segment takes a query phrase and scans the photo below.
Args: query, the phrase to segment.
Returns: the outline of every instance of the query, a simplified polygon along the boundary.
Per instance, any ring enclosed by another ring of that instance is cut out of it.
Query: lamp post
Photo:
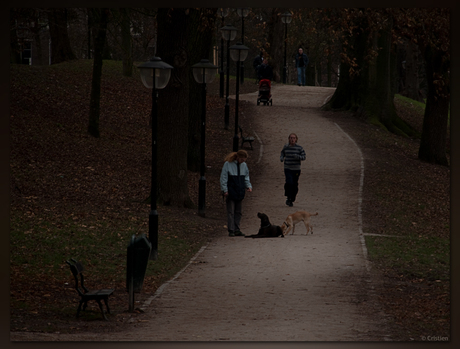
[[[239,74],[240,62],[242,62],[248,57],[249,47],[245,46],[240,43],[237,44],[230,47],[230,55],[233,61],[236,61],[237,65],[236,93],[235,112],[235,129],[233,141],[233,150],[234,152],[238,151],[239,136],[238,135],[238,114],[239,92]]]
[[[169,81],[171,73],[172,66],[164,62],[158,57],[154,57],[149,61],[139,65],[141,79],[145,87],[152,89],[152,109],[151,113],[152,121],[152,164],[151,187],[151,192],[150,196],[151,202],[151,210],[149,214],[149,240],[152,245],[151,253],[149,258],[152,260],[156,260],[158,256],[158,223],[157,200],[157,118],[157,101],[158,95],[157,90],[165,87]]]
[[[249,8],[237,8],[237,13],[242,20],[242,27],[241,44],[244,44],[244,18],[248,16],[249,12]],[[241,84],[245,83],[244,82],[244,64],[242,61],[241,66]]]
[[[221,52],[220,69],[219,73],[220,77],[220,98],[223,98],[224,94],[224,67],[223,63],[224,59],[224,39],[225,38],[221,37]],[[219,8],[217,12],[221,16],[222,26],[224,25],[224,18],[228,15],[229,9],[227,8]]]
[[[199,190],[199,196],[198,213],[201,217],[205,217],[205,197],[206,189],[205,166],[205,142],[206,120],[206,84],[212,82],[217,72],[218,67],[212,64],[206,59],[202,59],[200,62],[192,66],[193,75],[196,82],[202,84],[202,103],[201,126],[201,132],[200,155],[201,162],[200,167]]]
[[[226,93],[225,116],[224,118],[225,128],[227,131],[229,124],[229,70],[230,72],[229,58],[230,54],[229,53],[229,45],[230,41],[234,40],[236,36],[237,29],[233,26],[229,25],[227,25],[220,29],[222,34],[223,39],[227,41],[227,70]]]
[[[292,20],[292,15],[290,12],[286,12],[280,16],[282,21],[285,25],[285,34],[284,60],[283,80],[283,83],[286,84],[287,71],[286,56],[287,35],[287,24],[289,24]]]

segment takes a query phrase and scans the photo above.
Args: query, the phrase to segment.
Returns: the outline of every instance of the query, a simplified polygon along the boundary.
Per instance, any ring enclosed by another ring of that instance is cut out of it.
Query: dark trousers
[[[226,201],[227,211],[228,231],[231,232],[240,231],[240,223],[242,216],[242,201],[236,201],[232,200],[227,197]]]
[[[286,182],[284,187],[285,191],[285,195],[289,201],[294,202],[296,198],[296,196],[298,192],[298,182],[301,171],[299,170],[294,170],[284,169]]]

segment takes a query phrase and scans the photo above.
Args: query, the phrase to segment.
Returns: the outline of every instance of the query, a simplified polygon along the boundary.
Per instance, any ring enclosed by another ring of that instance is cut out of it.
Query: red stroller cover
[[[268,79],[261,79],[259,82],[259,89],[264,88],[268,88],[269,91],[271,87],[271,81]]]

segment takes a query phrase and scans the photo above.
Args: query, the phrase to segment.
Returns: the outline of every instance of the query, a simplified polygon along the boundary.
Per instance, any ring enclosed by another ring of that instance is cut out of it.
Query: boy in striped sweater
[[[298,182],[301,171],[301,161],[306,160],[306,155],[304,150],[301,146],[297,144],[298,138],[296,134],[292,133],[288,136],[289,144],[285,144],[281,152],[280,159],[282,163],[284,160],[285,183],[284,187],[285,191],[285,195],[287,198],[286,205],[292,207],[297,195],[298,191]]]

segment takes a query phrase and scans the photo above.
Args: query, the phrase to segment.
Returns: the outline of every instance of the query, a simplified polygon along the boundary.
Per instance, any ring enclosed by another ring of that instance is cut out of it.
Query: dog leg
[[[286,227],[284,231],[284,235],[288,235],[292,228],[292,225],[287,225],[286,223],[282,223],[285,224],[285,228]]]
[[[307,236],[311,228],[308,222],[307,221],[303,221],[304,224],[306,229],[306,234]]]

